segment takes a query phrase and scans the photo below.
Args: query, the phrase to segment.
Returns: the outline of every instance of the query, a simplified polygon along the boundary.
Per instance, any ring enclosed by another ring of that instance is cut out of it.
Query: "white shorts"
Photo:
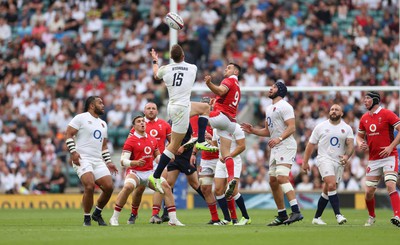
[[[339,183],[341,180],[344,170],[344,166],[342,166],[339,162],[333,161],[334,160],[327,158],[321,157],[317,159],[317,164],[316,164],[318,168],[322,178],[329,176],[335,176],[336,180],[336,183]]]
[[[394,156],[390,156],[388,157],[383,159],[373,160],[369,160],[366,172],[366,176],[381,176],[386,172],[392,171],[397,172],[398,170],[398,159]]]
[[[228,174],[227,169],[225,163],[222,163],[219,159],[216,166],[215,174],[214,178],[228,178]],[[233,158],[234,162],[234,178],[240,178],[241,171],[242,169],[242,161],[239,155],[238,157]]]
[[[148,181],[149,177],[155,172],[153,170],[143,171],[136,171],[131,169],[127,174],[132,174],[136,176],[139,180],[139,185],[143,185],[146,186],[148,185]]]
[[[216,159],[208,160],[201,159],[200,164],[200,169],[199,176],[207,176],[214,175],[215,173],[217,163],[219,160],[217,157]]]
[[[84,174],[88,172],[92,172],[94,176],[94,179],[97,180],[103,177],[111,174],[108,168],[104,162],[95,162],[93,163],[83,159],[81,159],[80,162],[80,166],[73,164],[73,168],[79,177],[80,179],[83,174]]]
[[[269,165],[269,170],[268,174],[271,176],[276,176],[276,168],[277,164],[291,164],[291,165],[295,163],[295,158],[297,150],[295,147],[294,149],[290,148],[289,149],[285,146],[280,146],[279,148],[275,147],[271,149]]]
[[[172,122],[172,131],[178,133],[183,134],[187,132],[189,124],[190,117],[190,113],[191,107],[189,103],[189,106],[175,105],[170,105],[169,103],[168,107],[167,112],[168,110],[168,115]]]
[[[236,122],[232,122],[226,115],[220,112],[211,112],[210,115],[209,120],[210,124],[212,127],[217,129],[217,134],[221,137],[227,138],[232,140],[232,135],[234,132],[236,128]]]

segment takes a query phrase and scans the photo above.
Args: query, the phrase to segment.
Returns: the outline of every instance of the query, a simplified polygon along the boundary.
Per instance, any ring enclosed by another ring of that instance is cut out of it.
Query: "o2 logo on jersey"
[[[267,125],[272,128],[273,128],[273,125],[271,117],[267,117]]]
[[[102,140],[101,138],[102,134],[100,130],[95,130],[93,133],[93,137],[96,139],[100,139],[100,143]]]
[[[332,137],[330,140],[330,144],[335,147],[337,146],[339,149],[340,145],[340,142],[338,138],[336,137]]]
[[[148,146],[147,145],[144,149],[144,153],[148,155],[151,153],[151,148]]]
[[[152,137],[156,137],[158,135],[158,131],[154,129],[152,129],[151,131],[150,129],[150,134]]]
[[[377,129],[376,125],[375,124],[371,124],[369,128],[369,129],[371,132],[375,132]]]

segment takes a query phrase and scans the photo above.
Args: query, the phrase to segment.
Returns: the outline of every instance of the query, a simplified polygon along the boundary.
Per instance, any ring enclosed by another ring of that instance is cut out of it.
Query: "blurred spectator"
[[[246,155],[246,163],[249,165],[256,166],[265,162],[264,155],[264,151],[260,149],[259,144],[258,142],[255,142],[250,149],[247,150]]]
[[[297,184],[295,188],[297,192],[298,191],[312,191],[314,189],[314,185],[311,181],[310,183],[310,179],[309,175],[305,174],[300,174],[300,176],[301,182]]]
[[[264,172],[258,174],[255,180],[251,185],[250,190],[253,191],[264,192],[270,190],[270,187],[267,180],[266,179],[266,171],[262,171]]]
[[[11,37],[11,29],[10,25],[8,25],[6,20],[5,19],[0,17],[0,40],[4,40],[6,41],[10,39]]]
[[[57,164],[53,166],[53,171],[51,177],[49,181],[50,187],[50,192],[53,193],[64,193],[66,184],[66,178],[64,174],[62,172],[61,164],[57,163],[59,164]]]
[[[354,179],[349,171],[344,171],[342,179],[338,185],[338,191],[358,191],[360,190],[360,186],[355,179]]]

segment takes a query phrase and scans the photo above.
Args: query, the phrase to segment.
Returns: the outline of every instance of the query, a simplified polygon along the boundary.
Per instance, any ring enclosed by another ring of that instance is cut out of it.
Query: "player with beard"
[[[66,132],[66,144],[71,155],[72,164],[82,183],[84,190],[82,202],[84,213],[84,226],[91,226],[91,218],[90,214],[93,204],[93,197],[95,184],[99,186],[102,190],[97,202],[95,210],[92,215],[92,219],[97,222],[101,226],[107,226],[101,215],[102,210],[108,202],[113,192],[113,182],[110,171],[117,174],[118,170],[111,161],[110,153],[107,147],[107,124],[98,117],[104,114],[104,105],[102,99],[97,96],[90,96],[85,103],[85,112],[75,116],[68,125]]]
[[[375,222],[375,192],[379,181],[383,175],[385,183],[391,202],[394,215],[390,220],[393,225],[400,227],[400,204],[399,195],[396,189],[396,183],[398,176],[398,153],[396,147],[400,142],[400,133],[394,138],[394,130],[400,131],[400,118],[393,112],[380,106],[380,94],[376,92],[372,91],[367,93],[364,99],[364,104],[368,111],[361,117],[356,141],[361,150],[369,152],[368,166],[366,170],[366,182],[365,199],[367,208],[370,216],[364,226],[372,226]]]
[[[343,112],[342,108],[339,105],[335,104],[331,106],[329,114],[329,119],[320,123],[315,127],[305,150],[302,168],[306,172],[310,170],[310,167],[308,162],[316,146],[318,147],[318,154],[316,158],[316,163],[324,182],[323,191],[319,199],[316,213],[312,221],[312,224],[323,225],[327,225],[321,218],[323,212],[329,201],[330,202],[334,212],[338,224],[341,225],[347,222],[347,220],[340,212],[339,198],[337,194],[337,185],[342,177],[345,166],[349,163],[349,159],[354,151],[354,134],[352,128],[342,120]]]
[[[272,104],[266,108],[266,119],[264,128],[254,128],[251,124],[247,123],[241,124],[243,130],[247,133],[265,137],[270,137],[268,145],[271,149],[269,164],[269,172],[270,178],[269,182],[278,211],[278,216],[267,226],[276,226],[284,224],[290,224],[303,219],[296,197],[294,189],[289,180],[289,176],[292,165],[294,163],[297,149],[297,144],[293,134],[295,131],[295,117],[293,107],[283,99],[287,93],[287,88],[282,79],[277,81],[270,89],[268,95],[272,100]],[[284,202],[284,193],[286,195],[291,207],[292,212],[288,218]]]

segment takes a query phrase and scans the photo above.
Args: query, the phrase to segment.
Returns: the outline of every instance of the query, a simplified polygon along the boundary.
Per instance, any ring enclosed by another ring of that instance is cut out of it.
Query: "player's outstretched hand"
[[[118,170],[116,166],[111,162],[110,161],[107,165],[108,168],[112,174],[116,175],[118,172]]]
[[[158,53],[153,49],[151,49],[150,54],[151,55],[153,60],[156,61],[158,61]]]
[[[253,126],[251,124],[247,123],[244,123],[240,124],[242,129],[243,129],[244,132],[251,134],[253,131]]]

